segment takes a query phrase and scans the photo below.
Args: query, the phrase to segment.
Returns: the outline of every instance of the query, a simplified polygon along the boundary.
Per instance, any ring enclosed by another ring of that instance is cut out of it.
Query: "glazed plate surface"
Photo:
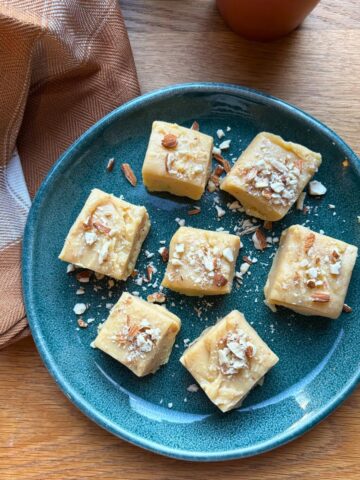
[[[199,122],[201,131],[214,136],[217,146],[223,139],[232,139],[230,148],[223,156],[233,162],[259,131],[270,131],[322,153],[324,162],[316,176],[329,190],[321,199],[306,197],[307,214],[294,208],[273,230],[276,238],[286,226],[298,223],[359,246],[360,226],[356,216],[360,214],[360,164],[358,158],[338,136],[321,123],[294,107],[279,100],[249,89],[223,84],[189,84],[175,86],[142,96],[115,110],[84,134],[57,162],[42,185],[34,201],[27,224],[23,248],[23,284],[27,313],[37,347],[47,367],[63,391],[80,410],[108,431],[137,445],[162,454],[182,459],[204,461],[223,460],[254,455],[275,448],[303,434],[333,411],[358,384],[360,369],[360,316],[358,302],[360,295],[360,265],[357,261],[346,301],[354,309],[351,314],[344,314],[336,321],[318,317],[303,317],[283,308],[273,314],[263,303],[263,289],[277,244],[263,252],[255,251],[250,234],[242,237],[243,246],[237,264],[238,271],[244,255],[258,258],[239,288],[234,287],[231,295],[219,297],[188,298],[167,290],[167,307],[182,319],[183,324],[169,363],[154,375],[139,379],[116,361],[90,346],[100,324],[123,291],[138,292],[143,298],[159,288],[148,287],[145,291],[130,278],[126,283],[119,282],[109,291],[106,279],[79,285],[73,275],[66,275],[66,264],[57,259],[67,233],[92,188],[96,187],[147,208],[152,222],[152,227],[143,247],[136,266],[143,273],[151,260],[158,270],[155,276],[160,284],[165,268],[158,251],[164,239],[167,245],[178,226],[176,219],[184,219],[187,226],[209,229],[223,228],[232,232],[237,224],[246,218],[245,214],[228,210],[226,204],[232,199],[224,193],[207,193],[197,202],[164,194],[149,194],[142,184],[141,169],[153,120],[164,120],[190,127],[194,120]],[[238,410],[222,415],[201,392],[188,392],[187,387],[195,382],[178,361],[185,344],[233,309],[239,309],[281,359],[265,378],[264,385],[253,390]],[[90,305],[83,319],[96,319],[85,329],[79,329],[73,307],[79,301]],[[134,188],[125,180],[120,167],[123,162],[131,163],[139,184]],[[215,207],[215,196],[227,213],[219,220]],[[196,205],[201,206],[201,214],[192,216],[186,213]],[[106,171],[108,160],[113,157],[116,165],[111,173]],[[220,127],[227,136],[220,141],[215,134]],[[84,286],[85,295],[75,295],[79,286]],[[150,260],[145,250],[155,254]],[[103,287],[94,292],[94,284]],[[342,165],[346,158],[350,166]]]

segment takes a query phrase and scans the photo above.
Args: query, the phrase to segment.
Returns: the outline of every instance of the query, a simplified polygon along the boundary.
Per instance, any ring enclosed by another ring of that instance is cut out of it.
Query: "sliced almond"
[[[231,168],[230,164],[227,160],[222,157],[222,155],[215,153],[213,153],[213,157],[214,157],[216,161],[222,165],[226,173],[230,172]]]
[[[215,272],[214,279],[214,285],[220,288],[224,286],[228,283],[228,281],[222,274],[216,273]]]
[[[217,176],[215,177],[220,177],[220,175],[222,175],[225,170],[224,169],[221,165],[217,165],[219,166],[216,166],[212,173],[212,175]]]
[[[194,121],[191,127],[192,131],[193,130],[199,131],[199,123],[196,121]]]
[[[99,232],[106,234],[106,235],[110,233],[111,229],[108,227],[107,227],[100,222],[94,222],[93,225]]]
[[[308,253],[309,249],[313,246],[315,239],[315,235],[314,233],[310,233],[305,239],[304,250],[306,254]]]
[[[160,256],[161,254],[162,259],[164,262],[168,262],[169,258],[169,250],[165,247],[161,247],[159,250]]]
[[[173,134],[166,134],[163,138],[161,144],[162,142],[162,146],[166,148],[174,148],[176,147],[178,143],[177,136]]]
[[[139,325],[132,325],[129,330],[128,333],[128,337],[132,338],[136,336],[136,335],[140,330],[140,329]]]
[[[88,283],[91,277],[92,273],[90,270],[84,270],[82,271],[77,273],[76,275],[76,279],[81,283]]]
[[[344,303],[342,311],[346,313],[350,313],[352,312],[352,308],[348,305]]]
[[[152,266],[150,265],[149,265],[146,267],[147,277],[149,281],[150,282],[151,282],[154,270]]]
[[[247,358],[251,359],[254,355],[254,350],[252,346],[250,345],[248,345],[245,350],[245,354]]]
[[[195,208],[191,210],[190,210],[187,212],[189,216],[190,215],[196,215],[201,213],[201,209],[199,208]]]
[[[115,161],[114,158],[110,158],[112,159],[109,159],[106,169],[109,172],[111,172],[113,169]]]
[[[254,232],[253,239],[253,240],[255,248],[260,249],[258,250],[263,250],[267,248],[267,244],[266,237],[263,232],[259,229],[258,229]]]
[[[272,230],[273,224],[273,222],[271,221],[264,221],[263,227],[268,230]]]
[[[147,301],[151,303],[164,303],[166,300],[166,296],[161,292],[156,292],[147,296]]]
[[[125,176],[125,177],[131,185],[135,187],[137,184],[137,180],[135,175],[131,167],[128,163],[123,163],[121,166],[121,168]]]
[[[243,256],[243,261],[250,265],[254,264],[253,263],[248,256]]]
[[[320,293],[315,293],[311,295],[311,298],[313,302],[322,303],[326,303],[330,301],[330,297],[329,293],[324,293],[318,292]]]

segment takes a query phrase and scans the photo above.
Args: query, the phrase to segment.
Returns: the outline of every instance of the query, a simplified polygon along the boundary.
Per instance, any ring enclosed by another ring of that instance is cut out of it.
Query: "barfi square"
[[[114,196],[95,188],[91,193],[79,215],[67,235],[64,246],[59,256],[60,259],[90,270],[121,280],[126,280],[133,270],[143,242],[150,228],[149,217],[145,207],[133,205]]]
[[[185,196],[195,200],[200,199],[205,189],[210,174],[213,144],[213,138],[198,131],[182,127],[178,125],[159,121],[153,122],[151,135],[142,170],[143,182],[149,191],[167,192],[179,196]]]
[[[284,217],[295,202],[306,185],[320,166],[322,160],[321,155],[299,144],[284,141],[281,137],[267,132],[262,132],[255,137],[236,162],[219,187],[232,195],[242,203],[247,214],[264,220],[275,221]]]
[[[162,285],[175,291],[186,295],[193,296],[216,295],[231,293],[236,261],[240,247],[240,241],[239,237],[227,233],[210,231],[188,227],[180,227],[171,239],[169,251],[169,259]]]
[[[293,225],[282,233],[279,248],[273,261],[264,290],[266,303],[270,306],[283,306],[303,315],[313,315],[322,316],[334,319],[338,318],[341,314],[357,255],[357,248],[342,241],[312,231],[300,225]]]
[[[211,328],[205,330],[202,334],[183,354],[180,361],[196,380],[209,398],[223,413],[240,406],[242,402],[251,389],[262,382],[266,373],[278,362],[278,358],[247,322],[243,314],[235,309]]]
[[[140,377],[156,372],[162,365],[167,363],[177,334],[180,330],[181,322],[179,318],[164,307],[149,303],[124,291],[101,329],[93,344],[97,348],[109,355],[131,370],[136,375]]]

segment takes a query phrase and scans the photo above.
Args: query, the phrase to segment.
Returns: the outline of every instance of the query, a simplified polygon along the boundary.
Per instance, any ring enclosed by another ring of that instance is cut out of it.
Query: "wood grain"
[[[329,418],[303,437],[274,451],[251,459],[211,464],[194,464],[168,459],[143,451],[116,438],[96,426],[76,409],[59,390],[43,365],[30,338],[0,352],[0,480],[7,480],[73,480],[86,479],[181,480],[196,478],[210,480],[221,478],[232,479],[321,479],[354,480],[360,478],[358,455],[360,424],[360,392],[356,392]],[[188,81],[221,81],[241,84],[265,91],[295,104],[324,121],[335,130],[360,154],[360,11],[357,0],[323,0],[301,29],[286,38],[267,44],[247,42],[229,31],[219,16],[211,0],[122,0],[121,5],[129,31],[143,92],[170,84]]]

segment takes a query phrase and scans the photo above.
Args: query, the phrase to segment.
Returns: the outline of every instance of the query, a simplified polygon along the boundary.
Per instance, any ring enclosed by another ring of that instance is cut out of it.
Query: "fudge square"
[[[180,227],[171,239],[169,251],[169,259],[162,285],[175,291],[186,295],[193,296],[214,295],[231,293],[236,261],[240,247],[240,241],[239,237],[227,233],[210,231],[188,227]]]
[[[266,373],[278,362],[278,358],[247,322],[243,314],[238,311],[234,310],[212,327],[205,330],[201,335],[183,354],[180,361],[196,380],[209,398],[221,411],[225,412],[240,406],[245,397],[253,387],[262,382]]]
[[[69,232],[62,250],[59,256],[60,259],[111,277],[120,280],[126,280],[133,270],[143,242],[146,237],[150,227],[149,217],[145,207],[133,205],[114,196],[95,188],[90,194],[83,208]]]
[[[301,145],[285,141],[279,136],[263,132],[257,135],[241,155],[223,181],[220,188],[229,193],[241,202],[248,214],[264,220],[275,221],[283,218],[297,199],[302,191],[319,167],[322,159],[320,154],[312,151]]]
[[[344,242],[312,231],[300,225],[293,225],[282,233],[279,248],[273,261],[264,290],[266,303],[270,306],[277,305],[286,307],[304,315],[314,315],[328,317],[334,319],[338,318],[342,311],[353,268],[357,257],[357,248]]]
[[[179,196],[185,196],[195,200],[200,199],[205,189],[210,174],[212,157],[213,138],[198,131],[182,127],[178,125],[159,121],[155,121],[152,126],[152,130],[142,170],[143,182],[149,191],[164,191]]]
[[[106,353],[128,368],[139,377],[156,372],[160,366],[167,363],[177,334],[180,329],[181,323],[179,318],[164,307],[149,303],[124,291],[101,329],[92,345]]]

